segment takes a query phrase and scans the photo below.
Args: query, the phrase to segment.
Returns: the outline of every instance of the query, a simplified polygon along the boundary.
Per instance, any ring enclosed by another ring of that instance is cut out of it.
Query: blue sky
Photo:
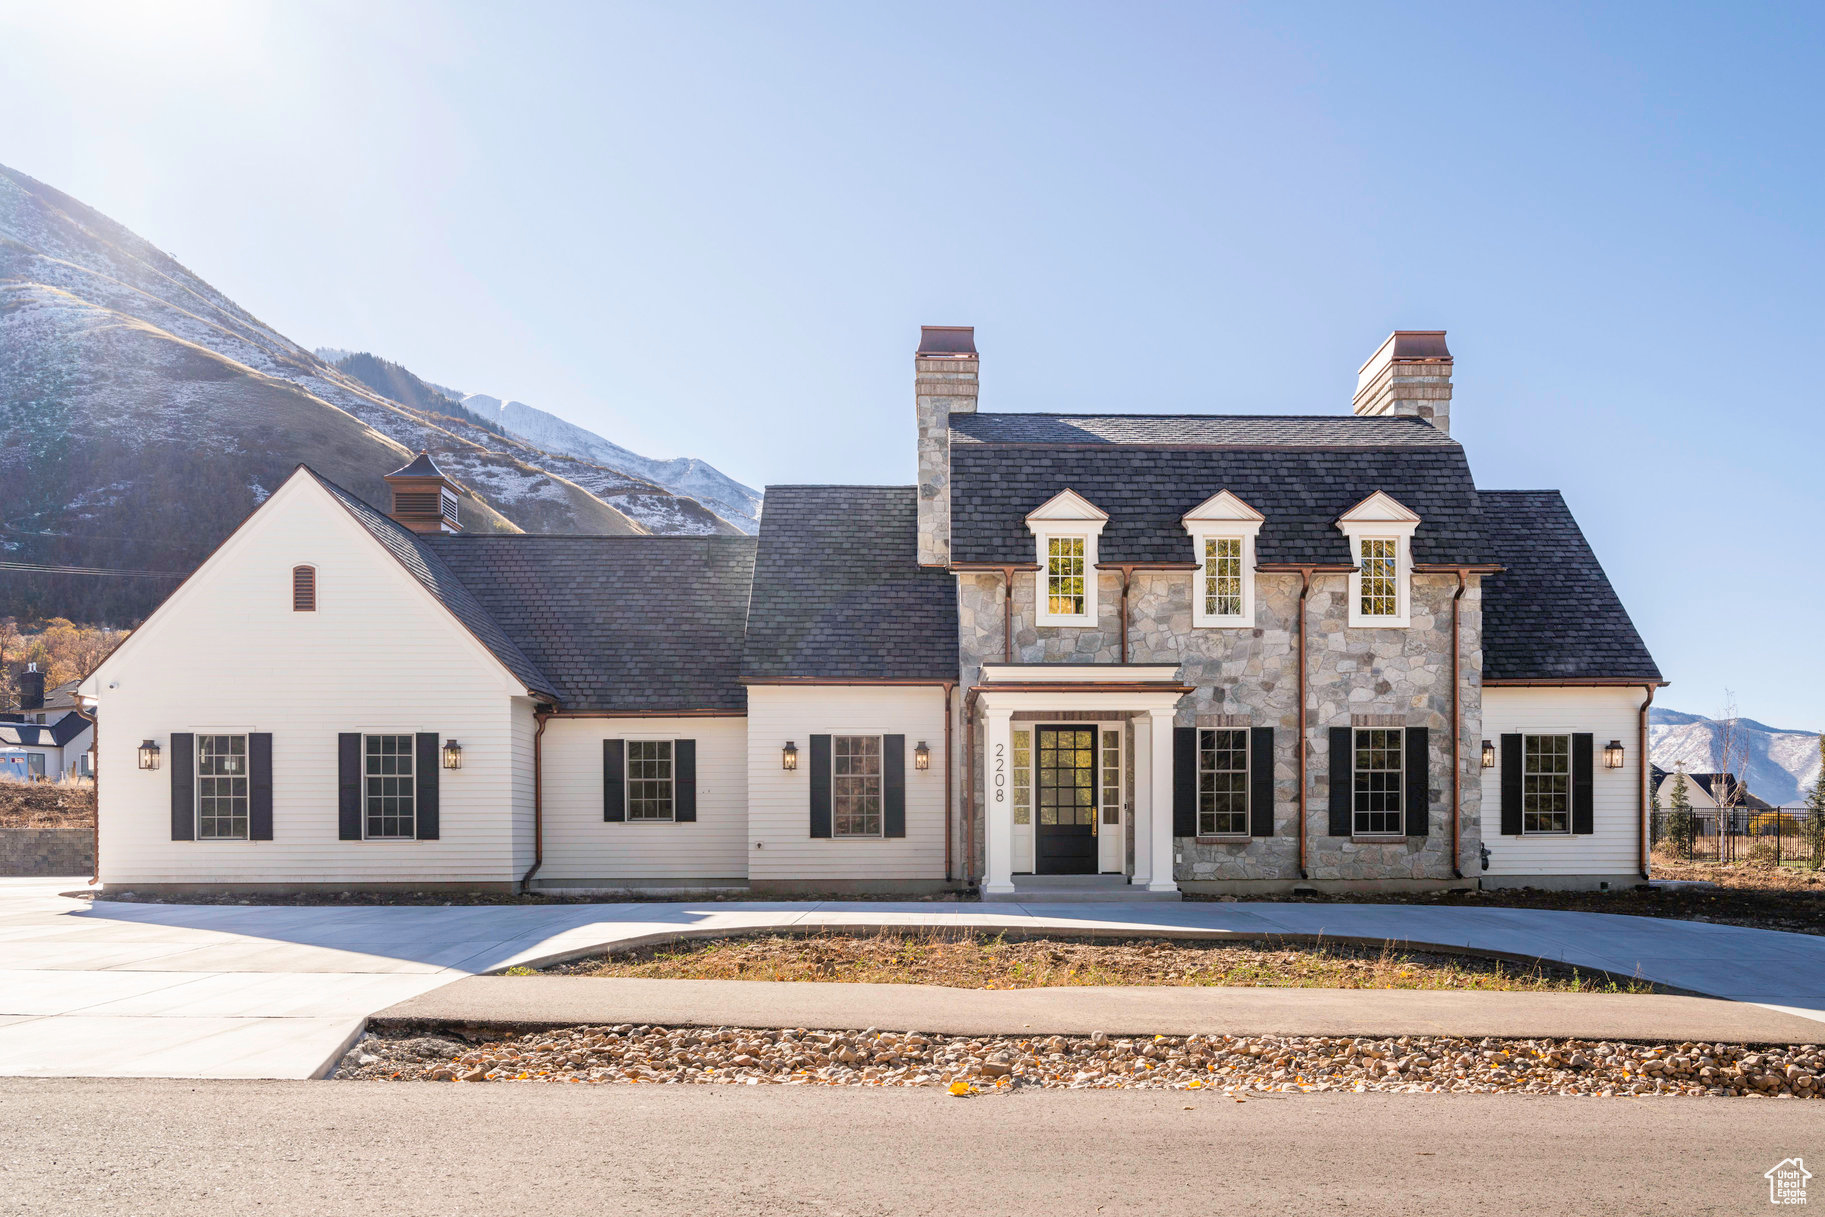
[[[0,4],[0,158],[122,220],[298,342],[370,349],[446,385],[529,401],[652,455],[696,454],[749,483],[912,480],[911,354],[921,322],[977,326],[986,409],[1326,413],[1348,411],[1355,368],[1392,328],[1447,328],[1457,363],[1453,424],[1484,487],[1562,488],[1670,680],[1663,704],[1715,715],[1731,687],[1743,713],[1781,726],[1825,728],[1821,247],[1822,13],[1816,6],[802,5]]]

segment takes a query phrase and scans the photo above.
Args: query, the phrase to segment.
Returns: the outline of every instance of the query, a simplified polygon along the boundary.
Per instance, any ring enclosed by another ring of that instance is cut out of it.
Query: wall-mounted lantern
[[[1485,769],[1494,768],[1496,763],[1496,750],[1492,742],[1488,740],[1483,740],[1481,746],[1481,767]]]
[[[914,751],[914,759],[915,769],[920,771],[929,770],[931,757],[930,749],[925,741],[919,741],[916,745]]]
[[[1604,762],[1606,767],[1612,769],[1619,769],[1623,767],[1625,760],[1625,752],[1623,744],[1618,739],[1613,739],[1604,747]]]
[[[458,741],[453,738],[445,741],[442,750],[442,767],[447,770],[459,770],[462,766],[462,748]]]
[[[155,740],[147,739],[142,742],[138,749],[138,767],[142,770],[154,770],[159,769],[160,747]]]
[[[794,742],[788,741],[784,746],[781,753],[782,763],[782,769],[786,771],[795,771],[798,767],[798,750]]]

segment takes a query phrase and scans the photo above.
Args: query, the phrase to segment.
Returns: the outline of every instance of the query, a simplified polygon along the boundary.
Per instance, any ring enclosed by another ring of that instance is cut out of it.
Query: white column
[[[1143,839],[1137,835],[1137,873],[1139,852],[1144,846],[1152,856],[1147,887],[1151,892],[1172,892],[1178,890],[1174,878],[1172,785],[1173,709],[1150,711],[1150,787],[1152,811],[1149,835]]]
[[[1143,714],[1132,720],[1134,743],[1132,756],[1134,800],[1131,812],[1134,820],[1134,847],[1132,885],[1145,887],[1152,875],[1152,855],[1148,844],[1151,838],[1153,817],[1152,770],[1154,765],[1152,746],[1152,720]]]
[[[982,892],[986,894],[1013,894],[1012,869],[1012,792],[1013,760],[1011,744],[1011,711],[991,708],[986,711],[987,737],[986,741],[984,796],[985,854]]]

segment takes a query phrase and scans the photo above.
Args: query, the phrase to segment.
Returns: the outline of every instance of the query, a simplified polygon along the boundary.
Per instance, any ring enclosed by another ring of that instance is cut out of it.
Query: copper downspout
[[[1013,663],[1012,640],[1013,592],[1014,567],[1004,567],[1004,663]]]
[[[953,727],[952,722],[952,694],[954,686],[948,682],[944,685],[944,721],[945,827],[945,853],[946,883],[953,879],[953,783],[956,776],[952,748]]]
[[[535,860],[520,882],[521,894],[528,892],[530,882],[542,866],[542,737],[552,710],[548,708],[535,708],[536,726],[534,740],[534,834]]]
[[[977,694],[973,689],[966,695],[963,705],[964,751],[964,830],[962,883],[966,888],[972,881],[975,870],[975,827],[976,805],[974,782],[974,749],[973,716]]]
[[[84,712],[79,698],[73,704],[74,712],[90,724],[93,731],[91,748],[94,752],[95,760],[92,782],[92,839],[93,873],[88,885],[93,886],[99,883],[99,780],[100,772],[99,727],[96,716]]]
[[[1639,794],[1638,849],[1641,876],[1644,882],[1650,879],[1649,835],[1648,831],[1650,770],[1648,756],[1649,712],[1657,687],[1649,683],[1646,687],[1647,696],[1640,708],[1638,735],[1638,762],[1641,774]]]
[[[1467,589],[1466,571],[1461,568],[1457,572],[1458,586],[1452,600],[1452,700],[1451,753],[1453,760],[1452,811],[1452,878],[1460,881],[1463,877],[1461,866],[1461,811],[1462,777],[1465,762],[1461,754],[1460,618],[1461,600]]]
[[[1298,735],[1297,744],[1298,764],[1298,867],[1300,880],[1308,878],[1306,861],[1307,857],[1307,768],[1308,752],[1307,729],[1307,692],[1305,630],[1306,608],[1313,568],[1301,567],[1299,571],[1302,581],[1297,610],[1298,686]]]
[[[1122,584],[1120,602],[1120,663],[1127,664],[1129,657],[1128,643],[1129,625],[1129,606],[1130,586],[1134,565],[1124,563],[1121,567]]]

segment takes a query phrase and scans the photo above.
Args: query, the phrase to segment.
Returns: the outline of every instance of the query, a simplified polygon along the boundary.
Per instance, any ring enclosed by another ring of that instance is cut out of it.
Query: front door
[[[1035,870],[1038,874],[1095,874],[1098,868],[1097,843],[1098,727],[1093,725],[1081,727],[1041,727],[1037,729],[1035,765],[1037,808]]]

